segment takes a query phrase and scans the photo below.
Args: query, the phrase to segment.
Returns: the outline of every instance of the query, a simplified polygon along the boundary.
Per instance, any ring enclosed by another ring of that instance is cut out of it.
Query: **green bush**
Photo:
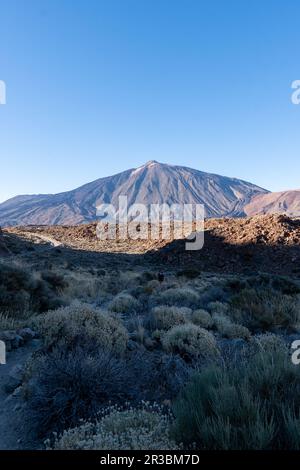
[[[263,288],[271,289],[284,295],[295,295],[300,293],[300,286],[295,281],[284,276],[274,275],[269,274],[265,273],[266,274],[261,274],[256,276],[248,277],[246,281],[250,288],[261,289],[259,288],[265,289]]]
[[[66,347],[71,346],[82,336],[86,340],[92,340],[95,346],[113,351],[116,353],[121,354],[125,351],[128,339],[128,333],[121,323],[107,312],[96,309],[87,304],[75,303],[68,307],[58,309],[36,317],[33,322],[34,326],[41,335],[47,348],[52,348],[57,342],[62,341],[65,343]]]
[[[231,298],[231,304],[234,310],[233,314],[250,328],[267,330],[274,327],[293,328],[299,321],[300,306],[298,298],[278,293],[270,289],[245,289]]]
[[[188,358],[212,358],[218,356],[218,348],[214,336],[206,330],[194,324],[185,324],[181,325],[175,326],[166,332],[162,339],[162,343],[165,350],[169,352],[176,353]]]
[[[235,365],[235,367],[208,366],[201,371],[196,373],[181,393],[174,405],[175,423],[173,429],[173,435],[178,441],[188,445],[196,442],[197,449],[215,449],[219,450],[238,449],[298,449],[300,445],[300,435],[297,431],[300,417],[300,368],[293,365],[286,350],[281,349],[275,352],[259,351],[249,356],[247,361]]]
[[[265,273],[247,277],[243,279],[239,278],[234,278],[227,281],[225,286],[229,291],[237,293],[244,289],[253,288],[258,290],[263,289],[270,289],[280,293],[284,295],[295,295],[300,293],[300,288],[299,283],[285,276],[273,275]]]

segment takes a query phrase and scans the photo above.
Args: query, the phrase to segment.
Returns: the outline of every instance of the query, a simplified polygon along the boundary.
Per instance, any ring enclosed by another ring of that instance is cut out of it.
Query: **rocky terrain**
[[[170,266],[190,265],[199,270],[225,272],[237,272],[262,271],[300,275],[300,219],[293,219],[283,215],[266,215],[246,218],[235,218],[209,219],[205,220],[204,246],[201,251],[185,251],[185,240],[172,239],[162,240],[113,240],[99,241],[96,235],[96,223],[76,226],[46,226],[10,228],[5,230],[6,235],[16,236],[28,242],[37,243],[54,247],[59,246],[66,251],[66,256],[70,256],[70,250],[73,255],[86,252],[111,257],[123,254],[127,260],[126,255],[134,255],[135,263],[140,255],[149,263],[160,264],[166,263]],[[120,262],[125,259],[120,255]]]

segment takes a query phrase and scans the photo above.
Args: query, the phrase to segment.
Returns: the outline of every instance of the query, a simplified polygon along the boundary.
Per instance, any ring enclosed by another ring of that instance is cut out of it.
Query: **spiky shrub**
[[[131,376],[127,374],[125,363],[106,352],[95,352],[92,356],[80,347],[76,347],[69,351],[59,346],[50,353],[37,357],[34,362],[30,361],[29,368],[26,374],[27,379],[23,386],[26,401],[27,409],[33,429],[37,434],[43,436],[53,431],[62,431],[67,428],[78,424],[81,419],[88,419],[95,416],[98,411],[109,402],[120,403],[130,398],[130,392]]]
[[[139,308],[139,302],[131,295],[127,293],[121,293],[115,297],[110,303],[109,306],[109,310],[110,310],[117,313],[131,313],[137,311]]]
[[[196,291],[189,287],[183,287],[181,288],[170,288],[163,292],[158,296],[158,300],[161,304],[165,304],[171,306],[175,305],[179,306],[192,307],[190,308],[199,306],[200,298],[199,294]]]
[[[144,319],[142,316],[133,314],[127,320],[126,318],[125,324],[126,328],[129,333],[129,337],[135,341],[141,344],[145,344],[146,339],[149,337],[148,332],[145,327],[144,323]]]
[[[160,305],[152,309],[149,319],[148,324],[152,330],[167,330],[177,325],[183,324],[188,321],[190,315],[191,315],[192,310],[185,307],[172,307],[164,305]]]
[[[81,419],[94,419],[99,412],[110,404],[121,405],[129,401],[133,406],[143,401],[156,401],[161,403],[174,398],[189,377],[189,369],[183,360],[177,356],[145,351],[138,351],[120,358],[106,351],[101,351],[92,344],[85,342],[84,347],[75,346],[68,352],[61,344],[51,352],[45,353],[29,361],[25,369],[23,388],[30,423],[34,432],[42,437],[54,431],[61,432],[65,429],[79,425]]]
[[[290,328],[299,323],[300,313],[299,298],[287,295],[283,295],[271,289],[245,289],[231,299],[233,310],[234,308],[239,319],[246,323],[246,326],[253,329],[262,329],[267,330],[275,327]],[[241,319],[241,311],[243,315]]]
[[[13,318],[9,315],[6,313],[1,313],[0,311],[0,331],[7,330],[15,330],[21,327],[23,323]]]
[[[193,311],[191,316],[191,320],[194,324],[206,329],[210,329],[213,325],[213,321],[212,317],[209,312],[203,309],[199,309],[194,311]]]
[[[75,303],[68,307],[58,309],[39,316],[34,319],[34,326],[42,336],[46,347],[50,348],[60,341],[63,341],[67,347],[71,346],[82,338],[89,340],[97,347],[112,350],[116,353],[121,354],[125,351],[127,345],[128,337],[127,331],[118,319],[114,318],[107,312],[96,309],[87,304]]]
[[[261,334],[254,336],[251,340],[250,346],[256,351],[267,352],[276,354],[279,351],[283,351],[287,352],[287,345],[282,338],[277,335],[270,333]]]
[[[124,410],[115,407],[105,410],[105,414],[94,424],[90,423],[86,423],[76,428],[65,431],[62,436],[56,439],[52,448],[59,450],[167,450],[175,450],[180,448],[170,437],[170,416],[163,413],[162,409],[157,406],[144,406],[136,409],[132,408]]]
[[[286,350],[281,350],[275,352],[259,351],[255,354],[250,355],[247,362],[239,362],[233,367],[209,366],[196,373],[190,382],[183,390],[174,405],[175,423],[173,431],[177,440],[186,444],[196,443],[198,449],[298,449],[300,445],[300,435],[298,431],[294,432],[299,424],[300,414],[299,410],[300,400],[300,370],[292,364]]]
[[[168,352],[177,353],[187,358],[212,358],[218,356],[218,350],[216,341],[213,335],[205,329],[193,324],[185,324],[181,325],[175,326],[166,332],[162,339],[163,348]]]

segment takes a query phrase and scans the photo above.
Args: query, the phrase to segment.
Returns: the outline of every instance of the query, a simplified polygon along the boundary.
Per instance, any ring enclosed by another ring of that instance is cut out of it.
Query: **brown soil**
[[[185,240],[172,239],[166,240],[113,240],[99,241],[96,235],[96,223],[77,226],[46,226],[9,228],[6,232],[36,243],[49,243],[53,246],[61,245],[75,250],[103,253],[145,255],[147,260],[156,264],[165,264],[178,267],[187,265],[201,270],[210,271],[232,272],[265,271],[300,276],[300,219],[292,219],[283,215],[265,215],[248,218],[235,218],[209,219],[205,221],[205,241],[204,248],[199,251],[185,251]]]

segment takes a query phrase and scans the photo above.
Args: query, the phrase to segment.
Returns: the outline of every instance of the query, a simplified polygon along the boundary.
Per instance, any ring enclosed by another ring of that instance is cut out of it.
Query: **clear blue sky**
[[[7,104],[0,107],[0,202],[16,194],[57,192],[70,189],[98,178],[140,165],[150,159],[193,167],[202,170],[245,179],[272,190],[299,188],[300,162],[300,107],[291,103],[291,82],[300,78],[299,52],[300,36],[300,0],[221,0],[217,1],[183,0],[0,0],[1,25],[0,30],[0,78],[7,84]]]

